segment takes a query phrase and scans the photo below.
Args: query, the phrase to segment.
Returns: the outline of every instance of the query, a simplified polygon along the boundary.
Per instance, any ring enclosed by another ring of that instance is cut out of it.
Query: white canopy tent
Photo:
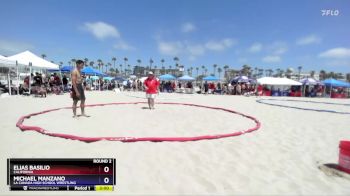
[[[0,56],[0,67],[8,67],[8,68],[12,67],[16,67],[16,61],[10,60],[8,58],[1,55]],[[9,88],[9,92],[10,96],[12,94],[11,90],[10,73],[11,69],[9,69],[7,76],[7,81]]]
[[[1,55],[0,56],[0,66],[3,67],[12,67],[16,66],[16,62],[12,60],[8,59],[8,58]]]
[[[17,68],[17,84],[19,80],[18,66],[29,66],[29,69],[30,77],[29,81],[31,81],[31,77],[32,67],[38,68],[41,69],[59,69],[59,65],[52,63],[38,56],[27,50],[28,51],[25,51],[9,57],[6,58],[9,60],[11,60],[16,62],[15,65]],[[29,83],[29,94],[31,91],[31,86]],[[19,84],[17,86],[19,89]]]
[[[59,65],[52,63],[36,55],[29,51],[24,51],[26,52],[19,53],[15,55],[6,58],[10,60],[16,61],[20,64],[27,66],[31,63],[32,66],[35,67],[43,69],[59,69]]]
[[[264,77],[256,80],[258,84],[267,85],[272,85],[289,86],[301,86],[302,84],[302,83],[286,78],[280,78],[268,77]]]

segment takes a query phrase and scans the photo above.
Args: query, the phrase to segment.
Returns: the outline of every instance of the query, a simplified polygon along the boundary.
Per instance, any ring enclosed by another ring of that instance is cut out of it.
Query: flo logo
[[[335,9],[335,10],[328,9],[325,9],[321,10],[321,15],[324,16],[338,16],[340,14],[339,10]]]

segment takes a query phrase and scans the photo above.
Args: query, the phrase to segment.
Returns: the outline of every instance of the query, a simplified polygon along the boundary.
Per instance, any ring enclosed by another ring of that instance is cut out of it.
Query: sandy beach
[[[19,118],[24,115],[49,109],[71,106],[72,102],[68,95],[50,95],[46,98],[22,97],[8,97],[0,99],[1,114],[0,165],[0,195],[37,195],[37,192],[10,192],[6,183],[6,158],[90,158],[107,157],[116,158],[117,182],[114,193],[102,193],[107,195],[116,194],[122,195],[129,194],[142,195],[187,194],[216,195],[220,194],[241,195],[350,195],[350,181],[336,176],[328,176],[318,169],[319,165],[338,162],[339,140],[349,140],[350,115],[330,112],[322,112],[269,105],[255,102],[259,99],[270,99],[271,97],[259,97],[183,94],[173,94],[161,94],[155,101],[165,102],[189,103],[231,109],[255,117],[261,122],[261,128],[256,131],[235,137],[189,142],[138,142],[126,143],[115,141],[101,141],[90,143],[48,136],[32,131],[23,132],[15,126]],[[181,105],[156,104],[156,110],[144,109],[148,104],[128,104],[86,108],[87,113],[92,117],[73,119],[71,110],[60,110],[36,116],[24,121],[24,124],[39,126],[56,133],[65,133],[88,137],[116,136],[145,137],[177,137],[227,133],[244,130],[256,126],[253,121],[238,115],[222,111]],[[350,114],[350,99],[308,98],[273,97],[266,102],[302,108],[330,110]],[[144,92],[126,92],[118,93],[107,91],[105,92],[87,92],[87,104],[122,102],[144,102]],[[65,195],[95,195],[97,192],[64,192]],[[44,194],[62,195],[63,192],[46,192]],[[326,102],[334,104],[299,102],[300,101]]]

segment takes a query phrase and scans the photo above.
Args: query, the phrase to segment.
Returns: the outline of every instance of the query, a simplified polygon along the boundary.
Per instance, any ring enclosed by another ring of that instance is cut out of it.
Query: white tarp
[[[269,85],[273,85],[290,86],[298,86],[302,85],[302,83],[286,78],[282,78],[266,77],[262,77],[264,78],[257,79],[258,84]]]
[[[18,63],[24,65],[28,66],[30,62],[32,65],[34,67],[45,69],[58,69],[59,67],[59,66],[44,59],[34,54],[29,51],[26,51],[9,57],[7,57],[7,59],[15,61],[18,61]]]

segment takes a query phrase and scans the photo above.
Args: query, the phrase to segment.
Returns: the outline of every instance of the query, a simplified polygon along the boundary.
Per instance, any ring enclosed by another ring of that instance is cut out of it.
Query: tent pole
[[[31,78],[32,68],[32,64],[30,61],[29,66],[29,96],[31,93]]]
[[[16,65],[17,71],[16,69],[17,75],[17,95],[19,95],[19,72],[18,61],[16,61]]]
[[[11,86],[10,72],[10,68],[9,67],[8,76],[8,81],[9,91],[9,95],[12,95]]]

